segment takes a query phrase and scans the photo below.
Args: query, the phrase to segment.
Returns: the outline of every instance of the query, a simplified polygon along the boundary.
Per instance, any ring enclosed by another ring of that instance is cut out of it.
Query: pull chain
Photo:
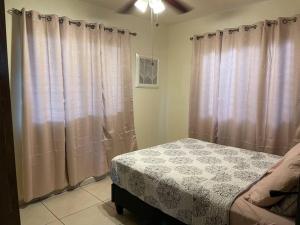
[[[152,8],[150,9],[151,15],[151,40],[152,44],[151,49],[152,47],[151,52],[151,73],[153,77],[155,76],[154,73],[154,65],[155,67],[154,58],[154,52],[155,44],[154,46],[155,41],[154,40],[155,28],[159,26],[158,21],[158,14],[156,14],[154,13]]]
[[[154,47],[155,49],[154,42],[154,38],[155,28],[159,26],[158,19],[158,14],[153,13],[153,9],[152,8],[150,9],[151,15],[151,40],[152,44],[151,48],[152,47],[151,51],[152,67],[154,64]]]
[[[154,19],[153,10],[151,7],[151,46],[152,44],[151,49],[152,47],[151,52],[152,66],[153,68],[154,62]]]

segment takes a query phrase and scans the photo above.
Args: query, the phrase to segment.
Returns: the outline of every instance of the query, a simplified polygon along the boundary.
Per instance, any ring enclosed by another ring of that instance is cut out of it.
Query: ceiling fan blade
[[[134,5],[137,0],[132,0],[128,2],[125,6],[118,10],[118,13],[124,14],[128,14],[132,9]]]
[[[192,10],[192,8],[186,4],[182,2],[179,0],[163,0],[167,3],[173,7],[178,11],[181,13],[186,13]]]

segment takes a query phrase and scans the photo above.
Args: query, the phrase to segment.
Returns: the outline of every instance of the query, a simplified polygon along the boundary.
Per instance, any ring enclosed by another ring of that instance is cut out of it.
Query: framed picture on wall
[[[159,86],[159,59],[150,57],[142,56],[138,54],[136,54],[136,87],[151,88],[158,88]]]

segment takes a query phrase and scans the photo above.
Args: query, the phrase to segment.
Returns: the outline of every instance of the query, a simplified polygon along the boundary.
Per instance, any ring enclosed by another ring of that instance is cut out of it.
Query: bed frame
[[[143,219],[149,220],[150,224],[173,225],[187,225],[178,220],[164,213],[158,209],[153,207],[146,203],[141,200],[124,189],[120,187],[113,183],[111,187],[112,189],[112,200],[115,204],[116,210],[119,215],[123,215],[124,207],[130,211],[135,214],[140,216]],[[298,195],[297,210],[296,221],[295,225],[300,225],[300,179],[299,177],[298,188]]]
[[[167,225],[186,225],[186,224],[164,213],[158,209],[153,207],[146,203],[141,200],[127,191],[125,189],[121,188],[115,184],[112,184],[111,189],[112,187],[112,200],[115,204],[116,210],[119,215],[123,215],[123,212],[124,208],[128,209],[128,210],[137,215],[142,219],[147,220],[146,224],[153,224],[158,225],[156,224]]]

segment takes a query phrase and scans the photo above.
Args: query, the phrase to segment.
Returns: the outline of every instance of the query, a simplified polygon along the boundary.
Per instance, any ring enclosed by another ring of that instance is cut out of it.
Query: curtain
[[[208,137],[198,130],[205,129],[204,123],[214,120],[217,125],[213,132],[216,138],[211,140],[222,144],[282,155],[286,153],[291,147],[300,141],[300,69],[299,65],[300,55],[300,25],[299,16],[292,18],[280,18],[276,21],[267,21],[248,26],[242,26],[237,29],[227,29],[222,32],[220,55],[209,59],[208,55],[215,51],[216,45],[212,46],[208,54],[202,49],[198,49],[196,45],[210,41],[207,35],[200,39],[194,41],[194,51],[199,53],[195,55],[195,60],[198,64],[194,63],[194,70],[191,82],[204,81],[209,77],[217,75],[218,79],[214,82],[218,90],[209,94],[214,96],[207,98],[209,92],[199,85],[192,84],[191,104],[195,106],[194,98],[205,98],[208,102],[201,107],[207,107],[213,105],[213,99],[217,99],[217,113],[213,113],[213,120],[210,113],[203,111],[196,111],[191,105],[190,118],[190,136],[204,139]],[[205,67],[214,67],[203,72]],[[194,119],[201,119],[201,124]],[[215,66],[217,59],[219,66]],[[201,66],[203,62],[206,66]]]
[[[267,41],[272,41],[272,36],[269,36],[274,27],[269,27],[262,23],[255,25],[257,28],[247,29],[247,26],[241,26],[238,32],[233,32],[229,29],[223,32],[222,49],[222,55],[220,71],[221,72],[219,89],[220,93],[219,99],[218,122],[218,142],[221,143],[251,149],[256,149],[260,147],[264,147],[264,141],[269,139],[265,132],[266,119],[265,111],[268,104],[266,99],[268,91],[269,85],[267,80],[271,78],[269,71],[268,61],[272,58],[268,58],[269,48]]]
[[[200,138],[204,140],[213,142],[216,141],[217,118],[218,110],[218,99],[220,70],[221,42],[222,39],[221,32],[217,31],[215,35],[206,34],[204,38],[194,42],[193,61],[193,71],[191,80],[190,109],[189,132],[190,137],[196,138]]]
[[[104,121],[103,110],[101,73],[102,69],[101,56],[101,43],[100,36],[102,30],[87,28],[85,22],[79,22],[70,26],[70,19],[64,18],[60,26],[61,43],[63,64],[64,91],[65,99],[66,144],[68,177],[70,185],[74,186],[84,179],[93,176],[101,176],[108,172],[108,167],[106,154],[103,144],[104,139],[103,130]]]
[[[67,185],[67,180],[65,168],[65,129],[63,85],[61,48],[59,27],[54,23],[59,21],[55,16],[50,24],[39,20],[36,12],[32,12],[30,16],[24,13],[20,16],[14,16],[14,21],[13,25],[20,26],[13,29],[19,33],[14,33],[14,41],[13,45],[20,46],[18,49],[14,48],[13,65],[14,68],[11,75],[12,99],[14,115],[15,138],[19,145],[16,145],[18,186],[20,195],[19,197],[21,201],[28,201],[38,196],[42,196],[55,190],[64,189]],[[22,43],[15,43],[19,40]]]
[[[51,15],[42,16],[34,11],[27,12],[23,10],[21,15],[13,15],[13,37],[11,86],[14,124],[15,147],[17,162],[17,174],[20,200],[26,202],[69,187],[74,187],[86,178],[102,176],[108,172],[111,158],[116,155],[133,150],[136,146],[133,117],[131,72],[130,67],[130,39],[127,30],[122,34],[115,29],[111,32],[106,31],[102,25],[96,24],[88,24],[83,21],[72,21],[68,18]],[[119,142],[123,145],[113,144]]]
[[[127,152],[129,148],[131,150],[137,149],[137,143],[134,126],[133,109],[132,83],[130,53],[131,55],[130,39],[130,35],[128,31],[120,35],[116,29],[112,32],[102,32],[101,41],[102,39],[102,58],[104,105],[104,122],[105,146],[107,150],[109,159],[111,159],[115,156]]]

